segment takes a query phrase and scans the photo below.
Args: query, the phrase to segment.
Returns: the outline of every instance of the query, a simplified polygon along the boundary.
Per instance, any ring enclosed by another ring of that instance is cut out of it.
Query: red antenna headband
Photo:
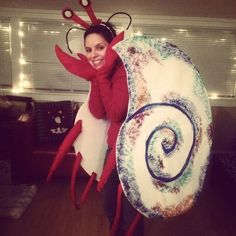
[[[87,29],[92,25],[98,25],[102,23],[102,20],[97,18],[94,13],[93,8],[92,10],[92,5],[90,0],[78,0],[79,4],[84,8],[88,15],[92,23],[91,25],[84,21],[84,20],[77,15],[71,8],[65,8],[62,12],[63,17],[68,20],[71,20],[83,27],[85,29]],[[112,17],[118,14],[123,14],[129,17],[130,22],[129,23],[127,27],[127,29],[130,27],[132,20],[131,16],[127,13],[123,12],[118,12],[116,13],[115,13],[111,16],[109,18],[106,23],[108,23]]]
[[[93,25],[102,25],[108,29],[109,31],[110,29],[111,34],[113,34],[108,24],[113,17],[118,14],[122,14],[128,16],[129,18],[129,22],[127,27],[126,30],[128,30],[132,22],[132,18],[131,17],[128,13],[122,12],[117,12],[111,15],[106,22],[107,23],[103,23],[101,19],[99,19],[96,17],[92,8],[92,5],[90,0],[79,0],[78,2],[85,10],[91,21],[91,24],[90,24],[85,21],[80,17],[70,8],[65,8],[62,12],[63,17],[67,20],[71,20],[83,27],[84,28],[73,27],[67,31],[66,38],[66,43],[69,50],[72,54],[72,52],[69,46],[68,40],[68,36],[69,32],[73,29],[85,30],[89,28]]]
[[[90,27],[90,25],[77,15],[76,14],[72,9],[68,8],[67,8],[62,11],[62,13],[63,17],[68,20],[72,20],[76,23],[80,25],[84,28],[86,29]],[[79,4],[84,8],[87,13],[89,17],[92,22],[93,25],[99,25],[102,21],[99,19],[97,19],[92,8],[92,6],[90,0],[79,0]]]

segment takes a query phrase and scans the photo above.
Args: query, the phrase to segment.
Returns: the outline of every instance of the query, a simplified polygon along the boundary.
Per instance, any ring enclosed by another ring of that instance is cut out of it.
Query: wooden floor
[[[80,210],[76,210],[71,204],[69,196],[69,179],[53,179],[51,183],[47,184],[43,182],[38,183],[39,190],[31,204],[21,219],[16,220],[6,219],[0,219],[0,235],[3,236],[109,236],[108,224],[102,207],[100,194],[93,188],[86,203]],[[187,213],[181,216],[166,220],[155,219],[151,220],[145,219],[145,236],[183,236],[187,235],[196,236],[230,236],[236,235],[236,225],[235,206],[233,207],[229,200],[225,198],[224,193],[215,186],[207,185],[203,190],[195,206]],[[78,187],[79,191],[83,189],[84,182],[79,182]]]

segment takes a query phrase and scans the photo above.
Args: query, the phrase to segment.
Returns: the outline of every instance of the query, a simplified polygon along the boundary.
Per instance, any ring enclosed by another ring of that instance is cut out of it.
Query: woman
[[[87,59],[92,67],[98,72],[94,74],[94,78],[90,78],[91,84],[91,89],[89,101],[89,109],[94,116],[99,119],[108,119],[110,123],[107,140],[108,146],[106,160],[109,159],[109,156],[116,147],[116,142],[119,130],[126,117],[128,106],[128,91],[126,73],[123,63],[117,56],[112,58],[108,56],[109,50],[113,50],[109,48],[109,45],[116,35],[114,30],[110,24],[102,24],[98,25],[93,25],[87,29],[84,35],[84,43]],[[119,180],[116,168],[114,168],[103,189],[103,195],[105,211],[109,220],[110,226],[112,225],[114,219],[116,208],[116,204],[117,188],[119,184]],[[125,233],[132,222],[136,214],[136,210],[131,206],[125,196],[123,196],[122,203],[122,217],[121,217],[118,230],[117,235],[125,235]],[[142,235],[142,224],[140,224],[137,229],[137,233],[134,235]]]
[[[105,57],[107,49],[110,43],[115,35],[115,31],[103,25],[94,25],[87,29],[84,35],[84,44],[87,58],[92,67],[98,71],[94,74],[94,78],[90,79],[91,83],[91,90],[89,102],[89,108],[91,112],[96,118],[102,119],[108,119],[111,123],[108,133],[108,138],[107,140],[109,148],[112,148],[116,141],[119,129],[125,118],[127,113],[128,103],[128,92],[126,74],[123,63],[118,59],[113,59],[115,63],[109,63],[109,66],[107,66]]]

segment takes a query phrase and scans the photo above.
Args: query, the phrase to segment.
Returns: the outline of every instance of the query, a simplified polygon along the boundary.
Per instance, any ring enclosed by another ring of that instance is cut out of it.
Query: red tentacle
[[[92,67],[92,66],[87,59],[86,56],[80,53],[78,53],[78,58],[71,56],[66,53],[57,45],[55,47],[55,52],[57,57],[61,63],[65,68],[67,70],[71,73],[75,75],[90,81],[94,78],[95,78],[97,73],[96,69]]]
[[[92,8],[92,5],[90,1],[88,0],[87,0],[87,4],[83,4],[83,1],[81,0],[79,2],[82,7],[84,8],[93,24],[95,25],[99,25],[101,22],[101,20],[96,18],[96,17]]]
[[[67,20],[73,20],[73,21],[81,26],[86,29],[90,27],[91,26],[87,23],[75,13],[72,9],[68,8],[67,8],[63,10],[62,13],[63,17]]]
[[[131,236],[133,235],[136,228],[138,224],[142,217],[142,214],[138,212],[137,213],[133,221],[128,230],[126,234],[126,236]]]
[[[115,236],[117,231],[120,219],[121,212],[122,202],[122,196],[123,190],[121,184],[118,185],[117,197],[117,201],[116,212],[114,220],[112,226],[110,234],[110,236]]]
[[[80,164],[82,160],[82,156],[80,152],[79,151],[74,162],[72,173],[71,179],[70,192],[72,201],[74,205],[78,210],[79,207],[77,201],[77,197],[75,185],[76,183],[76,178],[80,165]]]
[[[80,120],[79,119],[66,136],[59,148],[56,156],[50,168],[49,173],[47,177],[47,182],[49,182],[50,181],[53,174],[59,165],[62,161],[65,156],[76,139],[81,132],[82,128],[82,121]]]
[[[85,202],[87,199],[88,194],[91,188],[93,183],[96,178],[97,174],[94,172],[93,172],[90,177],[88,184],[87,184],[85,189],[83,193],[80,201],[80,205],[84,203],[85,203]]]
[[[109,156],[108,157],[102,173],[100,179],[100,180],[97,185],[97,189],[100,193],[106,183],[111,174],[113,169],[115,168],[116,164],[116,147],[114,146],[109,154]]]

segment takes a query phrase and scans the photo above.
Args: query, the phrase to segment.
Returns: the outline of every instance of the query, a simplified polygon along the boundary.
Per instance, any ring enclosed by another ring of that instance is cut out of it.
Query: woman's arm
[[[102,72],[98,73],[97,79],[99,87],[100,94],[104,105],[105,110],[109,119],[116,122],[124,120],[126,116],[127,112],[129,96],[128,95],[128,91],[126,73],[124,66],[120,61],[115,68],[113,73],[109,72]]]
[[[101,119],[106,117],[106,112],[104,107],[103,102],[100,95],[98,82],[95,78],[91,83],[91,87],[89,101],[89,109],[90,111],[96,118]]]

